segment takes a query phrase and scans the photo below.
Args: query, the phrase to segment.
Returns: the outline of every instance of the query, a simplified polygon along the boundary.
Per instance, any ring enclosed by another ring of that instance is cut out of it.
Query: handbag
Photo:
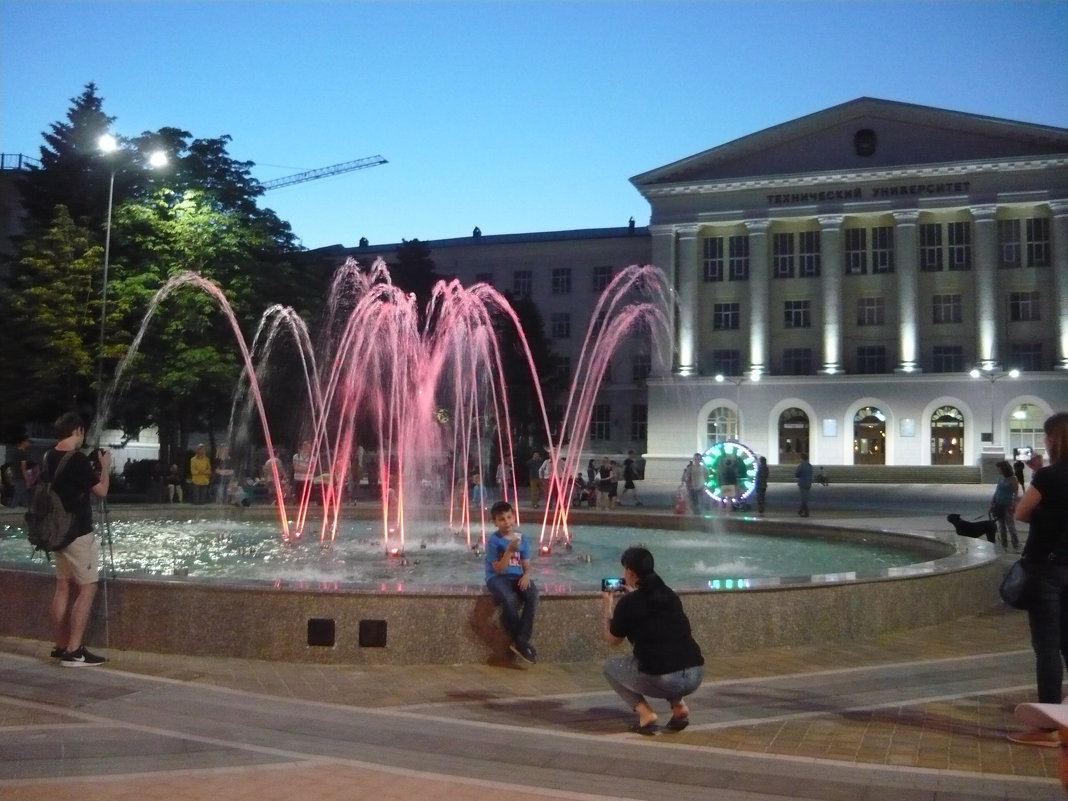
[[[1002,581],[999,590],[1002,600],[1008,605],[1016,609],[1027,610],[1032,605],[1034,597],[1035,583],[1024,561],[1020,558],[1012,565]]]

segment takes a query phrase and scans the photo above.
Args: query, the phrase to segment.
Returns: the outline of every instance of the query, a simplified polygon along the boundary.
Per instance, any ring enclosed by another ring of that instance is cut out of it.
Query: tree
[[[87,83],[81,95],[70,99],[71,106],[66,115],[66,121],[53,123],[49,131],[42,134],[46,144],[40,147],[40,167],[30,167],[22,178],[20,189],[27,216],[26,225],[31,232],[51,227],[57,206],[65,205],[72,220],[95,231],[102,230],[106,213],[109,173],[103,164],[98,142],[114,120],[103,112],[103,99],[97,95],[95,83]]]
[[[9,419],[49,420],[72,408],[84,409],[92,400],[91,390],[99,309],[99,295],[94,286],[94,276],[102,257],[102,249],[93,242],[89,231],[73,221],[66,207],[58,205],[52,223],[39,236],[26,240],[13,270],[11,291],[0,296],[0,317],[9,345],[0,350],[0,370],[12,379],[4,383],[3,407]]]
[[[436,265],[432,258],[429,244],[416,238],[411,240],[402,239],[402,243],[396,252],[396,260],[389,263],[390,275],[395,285],[416,296],[418,308],[424,313],[432,295],[433,287],[441,279],[436,270]]]
[[[88,84],[62,121],[45,134],[41,168],[30,172],[24,185],[30,217],[15,272],[15,292],[2,300],[5,312],[0,320],[9,375],[25,375],[26,354],[33,356],[32,388],[12,381],[0,389],[0,403],[38,420],[45,414],[45,402],[97,412],[93,386],[98,356],[104,359],[107,379],[129,348],[156,292],[174,275],[192,269],[223,287],[247,339],[266,306],[280,302],[305,311],[320,299],[291,263],[298,250],[290,226],[257,202],[264,190],[251,175],[252,163],[235,160],[227,153],[228,136],[199,140],[180,128],[168,127],[123,141],[121,149],[106,159],[98,151],[97,141],[111,123],[93,84]],[[182,290],[162,303],[129,368],[130,383],[108,422],[132,433],[147,424],[159,425],[165,459],[194,428],[212,431],[224,424],[241,366],[230,325],[206,294]],[[99,353],[100,281],[93,281],[102,263],[108,183],[115,180],[107,310],[103,354]],[[166,150],[171,162],[165,173],[145,170],[141,154],[151,147]]]

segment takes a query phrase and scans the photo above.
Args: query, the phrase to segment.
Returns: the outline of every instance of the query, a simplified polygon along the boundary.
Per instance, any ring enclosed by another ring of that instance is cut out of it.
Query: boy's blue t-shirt
[[[500,536],[499,532],[495,532],[487,538],[485,561],[485,576],[487,580],[495,575],[508,575],[521,576],[523,572],[522,561],[530,558],[530,544],[528,538],[522,537],[518,547],[512,552],[508,566],[501,574],[497,573],[493,567],[493,563],[499,560],[508,546],[510,539]]]

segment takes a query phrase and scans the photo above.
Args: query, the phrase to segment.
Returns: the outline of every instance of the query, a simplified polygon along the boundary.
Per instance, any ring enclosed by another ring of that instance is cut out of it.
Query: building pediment
[[[631,178],[639,191],[660,186],[792,175],[804,173],[857,172],[907,166],[1034,157],[1068,153],[1068,130],[873,98],[860,98],[744,137]]]

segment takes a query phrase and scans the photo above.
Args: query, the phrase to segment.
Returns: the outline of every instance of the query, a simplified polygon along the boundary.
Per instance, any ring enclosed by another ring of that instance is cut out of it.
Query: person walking
[[[653,554],[644,547],[634,546],[625,550],[621,556],[624,584],[623,592],[602,592],[604,639],[609,645],[617,645],[627,638],[633,645],[632,655],[610,658],[603,666],[604,676],[612,688],[638,716],[630,730],[643,735],[654,735],[660,731],[657,715],[646,697],[668,700],[672,715],[665,728],[671,731],[680,731],[689,725],[689,710],[684,698],[698,689],[703,679],[703,655],[691,632],[691,627],[679,598],[655,571]]]
[[[701,453],[694,453],[693,457],[687,464],[683,471],[682,482],[687,491],[689,497],[691,514],[699,516],[702,510],[702,499],[704,495],[708,474]]]
[[[769,478],[769,470],[766,457],[762,456],[758,458],[758,464],[755,479],[754,490],[756,498],[758,514],[764,514],[766,505],[766,495]]]
[[[1001,474],[996,484],[991,501],[990,514],[997,521],[1002,548],[1008,551],[1010,534],[1013,551],[1018,551],[1020,545],[1015,523],[1014,514],[1019,492],[1019,485],[1012,466],[1009,462],[1002,460],[995,465]]]
[[[542,496],[544,487],[541,476],[541,469],[543,461],[540,451],[535,451],[532,455],[531,459],[527,462],[527,468],[530,496],[530,501],[533,509],[538,509]]]
[[[50,654],[65,667],[95,666],[106,662],[105,658],[89,652],[83,642],[98,584],[100,563],[99,548],[93,529],[91,497],[106,498],[109,488],[112,457],[108,451],[99,451],[99,474],[90,460],[80,449],[84,444],[85,432],[84,423],[78,414],[71,412],[61,416],[54,423],[55,447],[44,455],[45,468],[50,476],[55,476],[51,486],[72,518],[65,546],[55,552],[56,587],[51,608],[51,615],[54,632],[54,647]],[[77,591],[71,604],[72,589],[76,584]]]
[[[636,493],[637,464],[634,450],[629,450],[627,456],[623,463],[623,474],[624,486],[623,491],[619,498],[619,505],[623,505],[623,501],[630,492],[634,499],[634,505],[639,507],[644,506]]]
[[[813,468],[809,460],[807,453],[802,452],[800,455],[800,462],[795,470],[795,478],[800,494],[800,508],[798,512],[798,516],[809,517],[809,498],[813,480]]]
[[[1015,520],[1031,524],[1022,557],[1035,590],[1035,598],[1027,611],[1035,660],[1038,703],[1060,704],[1063,699],[1064,654],[1068,651],[1068,503],[1068,412],[1058,412],[1044,422],[1046,451],[1050,464],[1034,471],[1030,484],[1016,508]],[[1010,734],[1007,739],[1018,744],[1058,747],[1059,740],[1055,729],[1035,728],[1021,733]]]

